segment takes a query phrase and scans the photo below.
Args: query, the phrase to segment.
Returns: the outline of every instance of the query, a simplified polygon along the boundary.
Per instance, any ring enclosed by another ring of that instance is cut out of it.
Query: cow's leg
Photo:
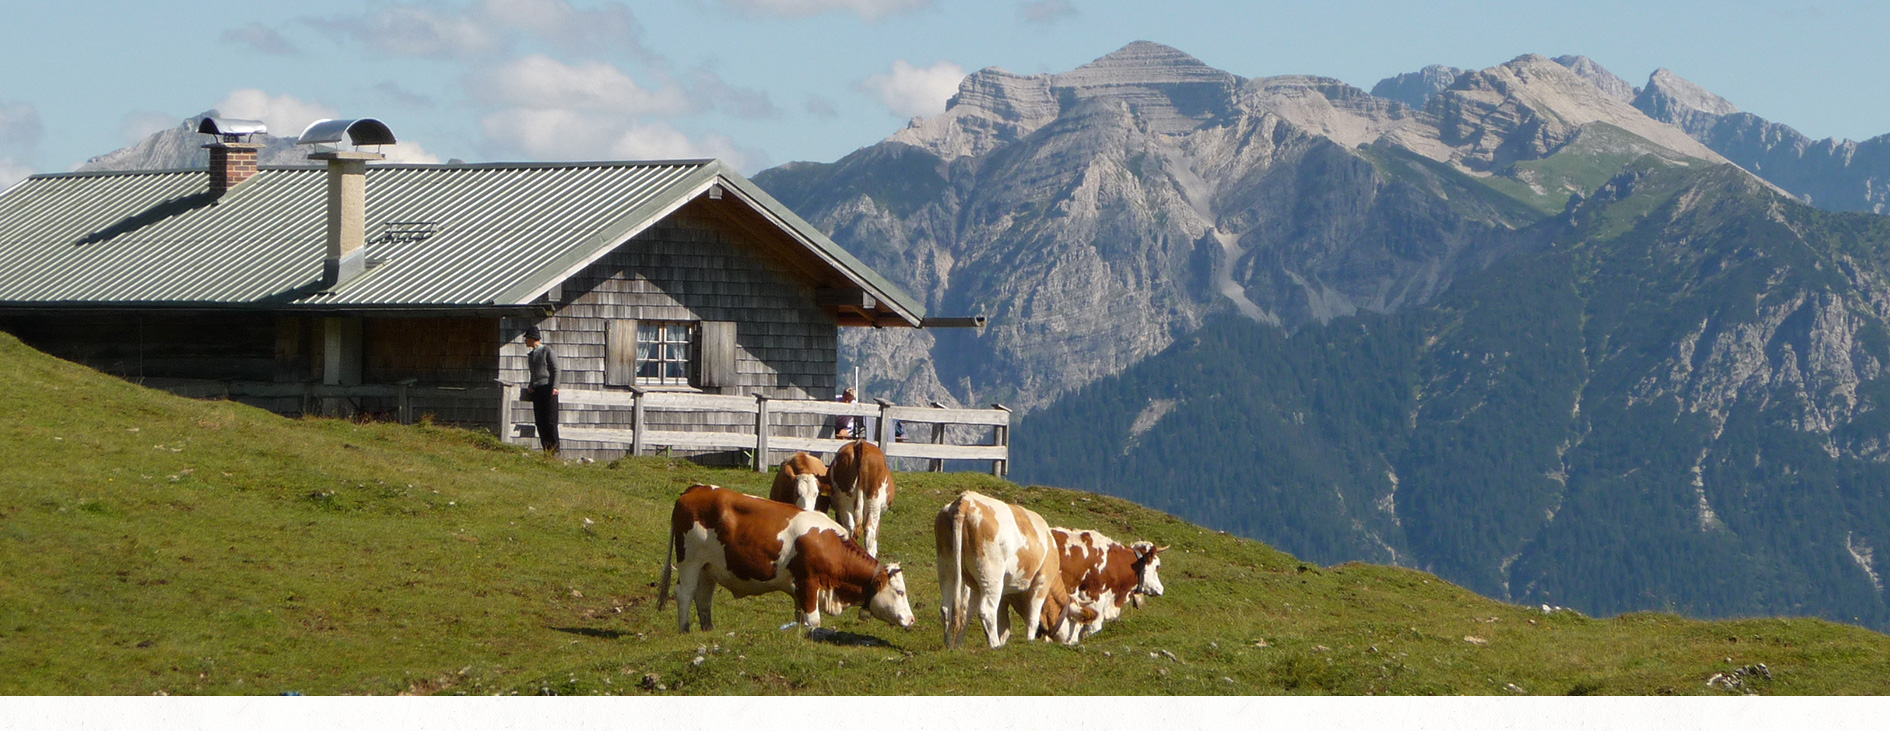
[[[973,592],[973,599],[978,609],[980,619],[985,631],[988,647],[994,648],[1003,646],[1008,641],[1008,619],[1003,610],[1001,590],[995,591],[982,588]]]
[[[821,621],[819,592],[812,581],[801,580],[798,576],[791,593],[796,606],[796,621],[807,631],[819,629]]]
[[[683,563],[679,568],[674,598],[677,604],[679,632],[686,634],[690,628],[690,620],[691,606],[698,593],[698,584],[705,582],[704,567],[701,563]]]
[[[864,535],[863,546],[869,554],[877,558],[877,542],[880,519],[885,507],[885,500],[883,494],[866,502],[863,531]]]
[[[700,627],[704,632],[713,629],[712,610],[712,604],[716,582],[703,575],[696,588],[694,599]]]
[[[1044,609],[1048,598],[1047,591],[1031,592],[1027,601],[1022,603],[1023,615],[1025,619],[1025,638],[1030,641],[1036,640]]]

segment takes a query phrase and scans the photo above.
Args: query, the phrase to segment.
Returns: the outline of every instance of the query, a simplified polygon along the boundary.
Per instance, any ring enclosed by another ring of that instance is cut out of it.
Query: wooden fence
[[[339,385],[312,383],[150,378],[140,381],[142,385],[193,398],[228,399],[251,398],[300,399],[303,415],[336,412],[336,402],[364,398],[396,399],[396,413],[401,424],[413,424],[416,419],[415,399],[428,399],[473,402],[491,408],[504,393],[500,384],[461,387],[441,386],[418,386],[414,379],[390,384]],[[503,420],[506,416],[502,407],[496,414]]]
[[[1008,472],[1011,411],[998,404],[989,409],[952,409],[937,405],[920,407],[810,400],[773,399],[764,395],[743,396],[651,391],[631,387],[627,392],[560,388],[560,405],[629,409],[628,429],[617,429],[560,425],[560,440],[625,446],[631,455],[644,455],[663,447],[688,450],[752,449],[756,471],[768,471],[776,464],[774,452],[833,453],[851,440],[780,434],[774,416],[809,413],[831,417],[852,416],[862,419],[878,417],[874,440],[889,458],[904,457],[931,460],[931,470],[942,471],[944,460],[991,461],[993,475],[1004,476]],[[642,428],[647,411],[713,412],[753,415],[748,428],[740,431],[669,431]],[[992,444],[964,445],[946,443],[947,426],[991,427]],[[930,442],[894,441],[894,424],[900,422],[933,425]],[[503,438],[514,443],[526,442],[518,427],[530,424],[528,415],[523,423],[508,419]],[[504,385],[504,404],[520,403],[521,388],[516,385]]]

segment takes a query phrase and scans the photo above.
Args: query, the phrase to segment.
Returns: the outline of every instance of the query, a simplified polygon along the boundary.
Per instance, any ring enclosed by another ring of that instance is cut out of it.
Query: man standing
[[[848,439],[854,439],[864,437],[860,432],[860,417],[853,415],[841,415],[836,418],[835,425],[835,438]],[[842,394],[836,398],[837,402],[850,404],[858,401],[855,388],[848,387]]]
[[[528,352],[528,365],[530,380],[525,394],[533,403],[536,428],[544,451],[554,456],[559,450],[559,439],[558,435],[559,409],[557,382],[559,367],[551,349],[543,344],[541,333],[537,326],[527,327],[524,337]]]

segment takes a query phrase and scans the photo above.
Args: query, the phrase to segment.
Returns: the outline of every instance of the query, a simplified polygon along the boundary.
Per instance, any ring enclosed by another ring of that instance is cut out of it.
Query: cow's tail
[[[657,609],[661,610],[665,606],[669,593],[669,587],[671,582],[673,561],[678,541],[678,534],[672,524],[672,528],[669,532],[669,538],[665,553],[665,561],[658,587],[658,600]]]
[[[960,499],[943,508],[935,520],[935,538],[939,551],[938,564],[941,592],[940,600],[943,619],[944,642],[947,648],[955,647],[968,622],[969,602],[969,587],[965,585],[963,570],[964,555],[964,518]]]

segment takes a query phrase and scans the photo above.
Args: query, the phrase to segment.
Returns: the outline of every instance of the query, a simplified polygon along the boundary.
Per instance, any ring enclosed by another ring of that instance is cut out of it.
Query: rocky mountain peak
[[[1632,105],[1606,93],[1598,84],[1557,62],[1538,54],[1526,54],[1500,66],[1462,74],[1450,88],[1437,93],[1425,110],[1436,117],[1441,141],[1453,147],[1454,161],[1472,170],[1494,170],[1518,161],[1544,157],[1572,139],[1581,127],[1598,122],[1615,126],[1683,156],[1721,163],[1726,160],[1682,131],[1656,121]]]
[[[1465,70],[1454,67],[1433,64],[1414,72],[1406,73],[1380,80],[1370,90],[1372,95],[1401,102],[1413,108],[1421,108],[1438,92],[1450,86]]]
[[[206,117],[222,117],[217,110],[213,109],[185,119],[177,125],[147,136],[135,144],[88,160],[74,170],[81,172],[100,171],[177,169],[204,168],[208,166],[209,152],[201,147],[210,139],[196,131],[198,124]],[[289,166],[312,164],[306,159],[306,150],[296,148],[297,136],[280,137],[264,133],[256,135],[253,141],[264,146],[258,155],[258,164]]]
[[[1722,117],[1740,112],[1735,105],[1665,68],[1660,68],[1652,74],[1645,88],[1634,100],[1634,105],[1650,117],[1676,126],[1697,137],[1705,133]]]
[[[1113,52],[1068,72],[1056,75],[1057,85],[1076,87],[1100,84],[1120,85],[1125,84],[1144,85],[1201,82],[1222,83],[1234,77],[1230,74],[1216,69],[1186,53],[1166,45],[1149,41],[1135,41]]]
[[[1612,73],[1588,57],[1577,55],[1565,55],[1554,58],[1554,61],[1593,83],[1607,95],[1625,103],[1632,103],[1639,91],[1626,81]]]

